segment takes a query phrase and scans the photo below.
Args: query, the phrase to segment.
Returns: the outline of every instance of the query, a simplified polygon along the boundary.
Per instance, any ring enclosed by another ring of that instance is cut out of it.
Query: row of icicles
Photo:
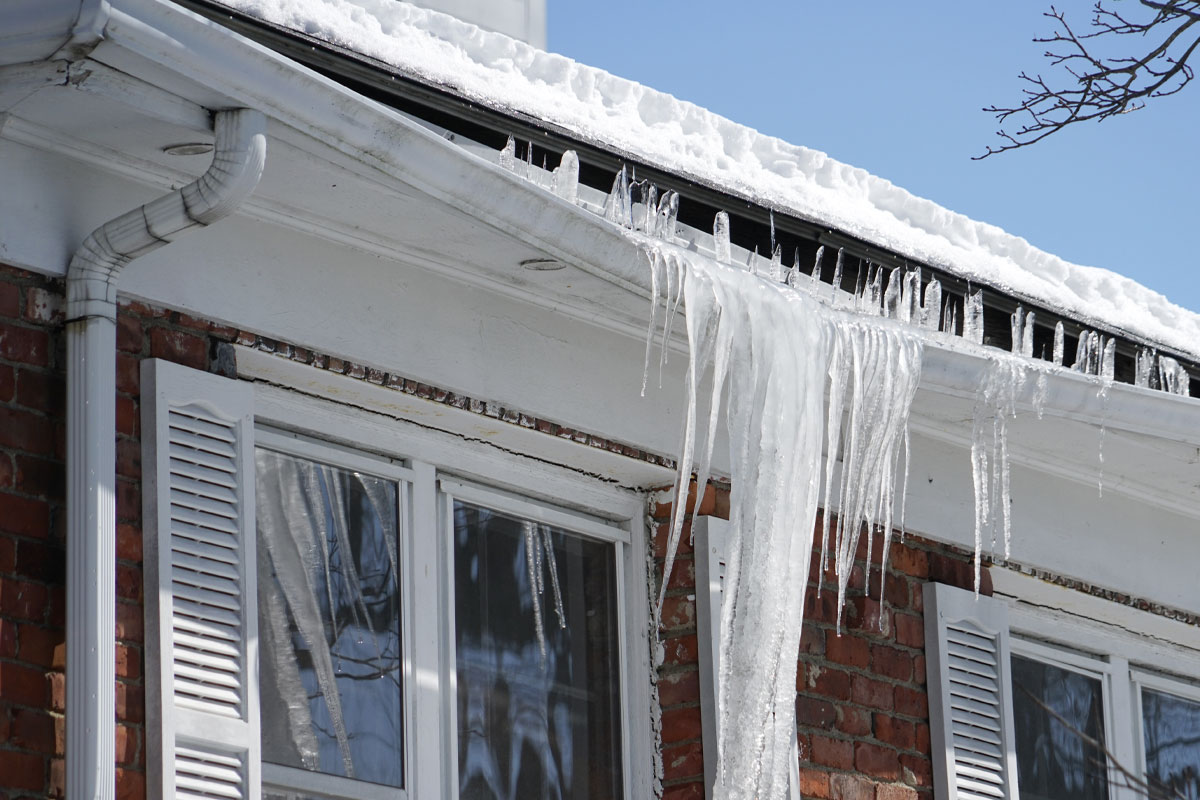
[[[924,284],[921,268],[892,268],[868,262],[864,271],[860,263],[853,293],[841,293],[845,266],[844,250],[839,248],[830,281],[823,280],[824,246],[818,247],[811,272],[799,270],[800,256],[798,248],[790,268],[783,266],[781,247],[775,243],[773,213],[771,219],[771,258],[763,258],[755,251],[749,254],[745,268],[761,277],[818,293],[826,291],[835,307],[848,303],[859,313],[875,314],[958,336],[979,346],[984,343],[984,311],[982,290],[969,291],[960,303],[942,293],[941,283],[935,278]],[[639,181],[623,167],[616,175],[604,205],[603,216],[613,223],[670,241],[676,238],[679,197],[675,191],[660,192],[650,180]],[[1145,347],[1137,349],[1133,385],[1183,396],[1190,395],[1190,373],[1175,359]],[[1114,379],[1116,339],[1085,329],[1079,335],[1071,370],[1110,381]],[[575,151],[567,151],[551,174],[548,189],[571,204],[578,203],[579,161]],[[1018,306],[1011,318],[1012,353],[1034,359],[1034,313]],[[733,265],[729,215],[724,211],[716,213],[713,230],[713,252],[718,263]],[[524,162],[516,157],[516,143],[511,135],[500,155],[500,166],[540,184],[529,146]],[[1055,324],[1050,362],[1064,368],[1065,333],[1062,321]],[[549,172],[543,162],[542,173]]]

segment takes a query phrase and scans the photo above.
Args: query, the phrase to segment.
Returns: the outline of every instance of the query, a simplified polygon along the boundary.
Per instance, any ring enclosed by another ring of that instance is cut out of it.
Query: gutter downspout
[[[67,613],[66,784],[68,800],[111,800],[115,793],[114,723],[115,719],[115,421],[117,281],[125,264],[165,245],[194,228],[210,225],[235,211],[256,187],[265,163],[266,119],[260,111],[240,109],[216,113],[214,158],[208,170],[193,183],[109,221],[90,234],[71,258],[67,276],[67,351],[68,369],[67,416]]]

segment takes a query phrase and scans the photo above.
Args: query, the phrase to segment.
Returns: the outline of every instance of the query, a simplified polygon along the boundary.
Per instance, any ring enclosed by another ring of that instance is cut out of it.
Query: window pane
[[[621,776],[615,547],[456,501],[454,509],[458,732],[460,797],[469,800],[489,800],[493,798],[606,800],[620,796]]]
[[[1103,744],[1104,738],[1102,687],[1099,680],[1034,660],[1013,655],[1012,672],[1019,789],[1022,800],[1046,798],[1056,800],[1103,800],[1108,794],[1105,757],[1103,751],[1087,740]]]
[[[394,482],[261,449],[256,454],[261,716],[264,761],[400,787],[403,777],[400,612],[398,573],[398,487]]]
[[[1142,689],[1142,710],[1147,780],[1155,790],[1163,790],[1160,796],[1188,800],[1200,800],[1200,703],[1147,689]]]

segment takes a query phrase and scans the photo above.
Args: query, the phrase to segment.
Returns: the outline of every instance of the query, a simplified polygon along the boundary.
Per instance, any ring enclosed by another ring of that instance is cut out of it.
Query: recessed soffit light
[[[555,271],[564,269],[566,265],[565,263],[556,259],[548,258],[535,258],[521,261],[519,265],[528,270],[535,271]]]
[[[181,143],[167,146],[163,148],[163,152],[169,155],[176,156],[190,156],[207,154],[213,152],[213,147],[212,143],[196,142],[190,143]]]

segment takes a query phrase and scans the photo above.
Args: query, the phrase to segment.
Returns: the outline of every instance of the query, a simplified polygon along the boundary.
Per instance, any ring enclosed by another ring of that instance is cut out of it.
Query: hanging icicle
[[[672,306],[671,280],[656,273],[680,274],[688,342],[687,401],[675,494],[677,498],[665,557],[663,591],[668,581],[688,507],[684,499],[693,473],[697,476],[697,498],[704,496],[719,419],[726,419],[732,468],[731,537],[724,588],[718,699],[721,736],[716,798],[784,797],[792,750],[795,680],[803,604],[822,472],[832,477],[840,460],[847,465],[837,476],[839,520],[828,536],[843,601],[860,534],[877,528],[890,537],[900,449],[905,443],[908,413],[919,377],[922,349],[918,334],[897,324],[869,321],[830,309],[811,296],[663,245],[650,245],[651,282]],[[839,399],[823,408],[826,386]],[[822,462],[823,444],[837,441]],[[704,375],[711,375],[706,393],[700,392]],[[846,437],[836,435],[846,417]]]

